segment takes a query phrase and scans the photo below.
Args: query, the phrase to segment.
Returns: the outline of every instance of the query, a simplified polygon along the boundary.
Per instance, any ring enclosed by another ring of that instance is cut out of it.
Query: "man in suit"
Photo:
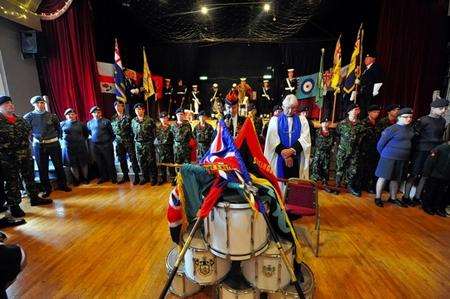
[[[376,62],[376,54],[373,52],[368,52],[364,60],[364,64],[366,68],[361,75],[359,81],[361,88],[357,98],[357,102],[361,108],[361,117],[365,117],[367,113],[367,107],[373,104],[373,100],[378,94],[382,84],[382,72],[380,66]],[[357,85],[359,80],[356,80]]]

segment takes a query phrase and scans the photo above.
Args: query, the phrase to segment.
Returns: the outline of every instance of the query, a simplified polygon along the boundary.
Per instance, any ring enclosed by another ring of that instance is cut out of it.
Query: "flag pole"
[[[363,46],[364,34],[363,23],[361,23],[360,28],[361,35],[360,40],[360,51],[359,70],[359,74],[357,78],[359,79],[361,76],[362,72],[362,68],[363,50]],[[357,95],[360,91],[360,84],[357,84],[355,88]],[[355,105],[357,102],[357,98],[359,97],[355,97]]]
[[[338,92],[335,91],[334,93],[333,106],[332,115],[332,119],[331,123],[334,124],[335,120],[335,114],[336,108],[337,96]]]
[[[318,77],[319,76],[318,80],[319,86],[319,95],[318,93],[319,100],[321,103],[321,105],[319,107],[319,123],[321,120],[323,105],[323,69],[324,57],[325,49],[323,48],[321,48],[321,55],[319,71]]]

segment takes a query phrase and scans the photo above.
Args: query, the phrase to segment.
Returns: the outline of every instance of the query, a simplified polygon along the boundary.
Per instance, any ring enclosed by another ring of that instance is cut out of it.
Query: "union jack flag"
[[[120,55],[117,39],[115,41],[114,66],[114,76],[115,88],[114,92],[117,100],[118,100],[122,101],[126,103],[127,99],[126,94],[126,81]]]

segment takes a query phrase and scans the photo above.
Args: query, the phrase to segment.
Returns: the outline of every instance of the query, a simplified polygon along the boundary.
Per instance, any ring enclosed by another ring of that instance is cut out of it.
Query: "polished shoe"
[[[7,235],[0,231],[0,242],[4,242],[7,238]]]
[[[17,219],[13,217],[9,216],[6,216],[0,219],[0,228],[3,228],[12,227],[25,224],[27,222],[23,219]]]
[[[370,188],[366,191],[371,194],[375,194],[376,193],[375,189],[371,188]]]
[[[8,207],[4,205],[0,205],[0,213],[4,212],[8,210]]]
[[[151,181],[149,179],[145,179],[141,181],[140,180],[140,185],[144,185],[149,182]]]
[[[360,197],[361,197],[361,191],[354,188],[352,186],[348,186],[348,190],[350,194],[351,193],[353,196]]]
[[[74,187],[78,187],[80,184],[81,183],[77,180],[74,180],[72,184]]]
[[[435,214],[441,217],[447,217],[447,214],[445,210],[436,210],[436,213]]]
[[[374,203],[375,201],[375,205],[379,207],[383,207],[384,205],[382,200],[380,199],[382,198],[375,198]]]
[[[106,180],[108,179],[104,179],[102,178],[98,180],[97,183],[98,184],[102,184],[108,181]]]
[[[124,175],[117,183],[118,184],[122,184],[130,181],[129,177],[128,175]]]
[[[138,185],[140,183],[140,179],[139,176],[135,176],[135,177],[133,181],[133,185]]]
[[[404,204],[411,206],[413,202],[411,199],[404,196],[403,196],[401,200]]]
[[[9,207],[11,215],[12,216],[16,218],[20,218],[25,216],[25,212],[23,211],[19,205],[14,205]]]
[[[71,188],[66,185],[61,187],[60,187],[56,190],[58,190],[66,192],[71,192],[72,190]]]
[[[164,180],[160,179],[159,179],[157,183],[157,185],[161,185],[164,184]]]
[[[33,206],[37,206],[50,204],[54,201],[48,198],[35,197],[35,198],[30,199],[30,205]]]
[[[410,204],[409,205],[414,207],[419,206],[422,204],[421,200],[414,197]]]
[[[429,207],[424,206],[423,209],[423,211],[430,215],[435,215],[436,213],[434,209]]]
[[[155,186],[157,183],[157,181],[155,180],[151,180],[151,186]]]
[[[87,179],[83,180],[82,183],[86,185],[90,184],[90,181]]]
[[[112,180],[111,178],[111,183],[113,184],[117,184],[118,183],[117,178],[113,178]]]
[[[52,191],[50,190],[46,190],[48,191],[44,191],[42,194],[42,197],[45,198],[49,197]]]
[[[390,199],[390,202],[399,206],[400,207],[405,207],[405,208],[409,206],[402,201],[403,200],[395,199]]]

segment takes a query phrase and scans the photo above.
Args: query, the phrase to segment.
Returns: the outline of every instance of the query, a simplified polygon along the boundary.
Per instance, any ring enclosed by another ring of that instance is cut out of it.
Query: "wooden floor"
[[[72,193],[53,192],[54,206],[44,207],[30,207],[26,199],[23,206],[27,214],[27,225],[4,230],[10,237],[10,243],[21,243],[28,255],[28,265],[8,292],[10,298],[156,298],[166,279],[165,258],[168,251],[172,246],[165,217],[169,185],[159,186],[115,186],[108,184],[98,186],[93,184],[76,188]],[[309,248],[305,247],[305,262],[313,269],[316,280],[316,298],[450,298],[450,219],[430,216],[415,208],[404,209],[390,205],[377,209],[368,195],[359,200],[348,195],[339,196],[320,193],[322,228],[321,257],[315,258]],[[195,298],[208,298],[207,292]]]

